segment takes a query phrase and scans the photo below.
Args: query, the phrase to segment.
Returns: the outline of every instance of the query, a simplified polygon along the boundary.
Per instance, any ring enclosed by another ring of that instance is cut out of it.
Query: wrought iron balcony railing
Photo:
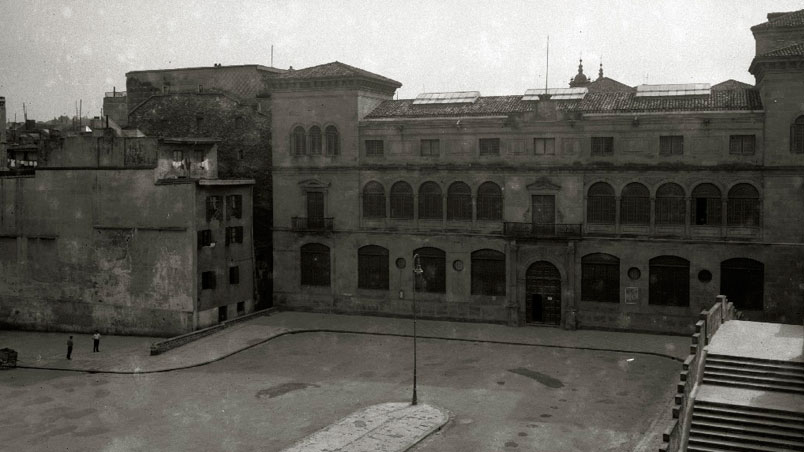
[[[333,231],[333,218],[313,217],[292,217],[292,229],[295,231]]]
[[[504,235],[508,237],[519,238],[578,238],[582,237],[582,224],[559,224],[549,223],[545,224],[537,223],[504,222]]]

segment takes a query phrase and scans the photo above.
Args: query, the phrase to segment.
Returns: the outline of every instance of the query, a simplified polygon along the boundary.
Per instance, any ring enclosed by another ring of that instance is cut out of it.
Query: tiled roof
[[[401,87],[401,83],[374,73],[339,62],[334,62],[297,70],[290,70],[276,77],[278,79],[303,79],[326,78],[357,77],[361,77]]]
[[[799,27],[804,26],[804,10],[797,11],[786,13],[778,16],[766,22],[751,27],[751,30],[759,30],[776,28]]]
[[[749,84],[732,79],[716,84],[711,87],[712,90],[722,90],[745,89],[752,89],[755,87]]]
[[[603,77],[597,79],[588,85],[587,86],[589,92],[625,92],[634,91],[634,88],[622,83],[608,77]]]
[[[804,43],[799,43],[771,51],[760,55],[760,57],[776,57],[799,56],[804,56]]]
[[[757,90],[743,88],[713,90],[708,96],[651,97],[635,97],[635,91],[605,92],[589,92],[582,100],[556,101],[559,110],[589,113],[630,113],[657,112],[761,110],[762,104]],[[366,119],[394,118],[459,117],[503,115],[532,111],[536,111],[538,102],[522,101],[522,95],[510,96],[481,97],[473,104],[463,104],[413,105],[413,99],[385,101],[369,114]]]

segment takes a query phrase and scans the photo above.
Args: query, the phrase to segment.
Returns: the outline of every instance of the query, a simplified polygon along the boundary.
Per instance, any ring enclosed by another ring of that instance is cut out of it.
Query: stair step
[[[738,381],[761,382],[766,382],[785,386],[796,387],[800,387],[804,388],[804,376],[800,379],[779,376],[757,375],[746,375],[733,372],[730,370],[723,371],[717,370],[711,370],[708,366],[704,371],[704,379],[708,376],[716,378],[726,378]]]
[[[704,437],[724,441],[740,440],[741,444],[746,444],[768,446],[793,448],[792,450],[800,451],[804,449],[804,440],[789,440],[778,438],[772,438],[743,433],[727,432],[722,431],[698,428],[691,428],[690,433],[690,437],[694,436],[696,439]]]
[[[716,448],[709,447],[703,446],[688,446],[686,450],[689,452],[726,452],[730,451],[728,449]]]
[[[804,362],[779,361],[775,360],[753,358],[729,356],[727,355],[707,354],[706,359],[707,362],[715,362],[735,365],[763,367],[771,367],[788,370],[800,373],[804,373]]]
[[[797,379],[804,382],[804,372],[795,372],[790,370],[774,367],[748,367],[722,364],[717,362],[707,362],[705,365],[705,370],[712,370],[742,373],[748,375],[769,375]]]
[[[738,442],[711,438],[702,438],[690,436],[687,449],[688,451],[695,447],[708,447],[717,451],[739,451],[752,452],[756,451],[767,452],[801,452],[800,447],[790,448],[783,446],[748,444],[742,442]]]
[[[696,407],[693,411],[692,418],[693,422],[698,421],[707,422],[722,423],[734,425],[743,425],[750,429],[759,428],[767,428],[794,433],[800,433],[804,436],[804,422],[798,421],[792,421],[754,417],[750,417],[742,415],[736,415],[732,413],[726,413],[702,411]]]
[[[694,411],[698,410],[733,416],[744,416],[754,418],[785,421],[804,426],[804,413],[778,410],[767,408],[739,406],[701,400],[694,401]]]
[[[703,383],[707,384],[755,389],[770,391],[794,393],[795,394],[804,394],[804,388],[798,388],[775,385],[767,383],[763,383],[741,382],[717,378],[708,377],[704,376]]]
[[[800,431],[791,431],[786,429],[782,429],[754,426],[748,426],[726,422],[715,422],[708,420],[697,418],[693,416],[691,427],[708,430],[721,431],[727,434],[730,432],[751,435],[758,437],[770,437],[793,441],[804,442],[804,428]]]

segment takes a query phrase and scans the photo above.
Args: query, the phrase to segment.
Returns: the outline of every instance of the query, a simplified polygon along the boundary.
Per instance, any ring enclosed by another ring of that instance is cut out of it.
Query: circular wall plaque
[[[712,273],[708,270],[703,269],[705,270],[701,270],[698,274],[698,278],[700,282],[707,283],[711,281],[712,279]]]
[[[628,275],[629,279],[634,280],[638,280],[641,276],[641,271],[636,267],[631,267],[628,271]]]
[[[453,266],[454,270],[458,271],[462,271],[464,267],[464,265],[462,261],[460,260],[456,260],[453,262]]]
[[[400,257],[396,259],[395,263],[398,269],[404,269],[406,266],[406,261],[405,259]]]

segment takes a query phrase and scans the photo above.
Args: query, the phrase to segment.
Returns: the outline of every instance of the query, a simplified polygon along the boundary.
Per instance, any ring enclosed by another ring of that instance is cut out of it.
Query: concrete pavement
[[[75,343],[72,360],[66,360],[66,343],[69,333],[50,333],[23,331],[0,331],[0,348],[8,347],[18,351],[18,367],[105,373],[142,373],[161,372],[198,366],[222,359],[285,334],[301,334],[320,331],[393,336],[412,336],[412,323],[411,319],[293,312],[282,312],[249,320],[160,355],[150,356],[149,345],[161,338],[126,336],[105,336],[101,338],[100,353],[91,353],[91,335],[73,334]],[[690,337],[589,330],[568,331],[549,327],[526,327],[516,328],[500,325],[423,320],[417,322],[417,334],[421,338],[559,348],[624,352],[654,355],[681,361],[689,354]]]

